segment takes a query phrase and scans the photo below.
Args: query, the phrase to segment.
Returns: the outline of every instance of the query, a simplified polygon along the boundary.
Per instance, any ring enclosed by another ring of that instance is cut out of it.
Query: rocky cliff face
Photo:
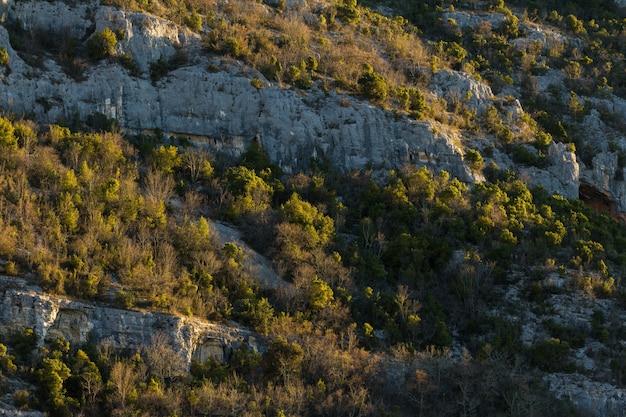
[[[4,75],[4,82],[0,89],[0,107],[16,113],[31,116],[42,122],[55,122],[99,113],[118,120],[123,129],[131,133],[149,132],[159,129],[167,135],[188,137],[200,145],[231,155],[239,155],[254,137],[258,137],[269,156],[288,174],[307,169],[312,158],[327,159],[336,168],[345,172],[366,167],[385,170],[408,164],[426,165],[438,170],[444,169],[464,181],[471,183],[483,180],[463,163],[463,139],[458,133],[444,129],[431,122],[417,122],[348,96],[325,90],[317,86],[306,92],[282,87],[265,81],[265,88],[257,89],[249,84],[252,77],[263,78],[259,73],[199,54],[200,46],[199,36],[170,22],[140,13],[121,11],[105,6],[24,1],[5,5],[8,21],[18,22],[24,30],[66,31],[78,39],[86,39],[92,32],[108,28],[125,33],[125,38],[118,42],[115,53],[132,58],[137,71],[133,74],[119,65],[105,61],[88,68],[79,83],[65,74],[53,59],[46,60],[40,69],[26,64],[11,47],[6,30],[0,26],[0,44],[7,45],[12,65]],[[470,97],[468,105],[480,112],[495,99],[489,87],[462,73],[441,70],[432,80],[432,91],[444,99]],[[577,169],[575,157],[566,150],[556,148],[556,168],[537,172],[535,182],[543,184],[550,192],[558,192],[570,198],[576,198]],[[161,59],[166,61],[182,51],[188,58],[187,63],[154,83],[149,78],[149,65]],[[505,169],[513,165],[505,159],[495,161]],[[513,114],[522,110],[516,101]]]
[[[27,285],[25,281],[6,277],[0,279],[0,335],[6,335],[23,327],[33,328],[40,337],[40,343],[52,341],[58,337],[62,337],[74,344],[83,344],[89,341],[99,344],[105,344],[116,349],[137,350],[150,345],[153,334],[162,333],[168,338],[173,349],[180,354],[188,365],[193,357],[201,361],[212,358],[223,362],[227,361],[231,352],[243,344],[258,350],[257,341],[252,333],[243,329],[205,322],[197,319],[158,313],[149,313],[125,310],[81,302],[44,294],[40,288]]]
[[[463,145],[466,138],[433,122],[417,122],[348,96],[324,90],[320,84],[307,92],[269,83],[257,72],[201,54],[201,40],[198,35],[153,16],[85,3],[70,5],[60,2],[21,1],[4,4],[1,14],[24,30],[63,33],[82,40],[107,27],[126,34],[116,47],[117,55],[131,57],[136,70],[132,72],[113,62],[103,61],[88,67],[81,81],[69,78],[51,56],[35,67],[28,64],[12,49],[7,30],[0,25],[0,45],[7,47],[11,62],[9,70],[0,71],[0,109],[46,122],[82,118],[99,113],[118,120],[123,129],[131,133],[161,130],[167,135],[188,137],[198,144],[229,155],[239,155],[254,137],[258,137],[270,157],[288,174],[306,169],[312,158],[327,158],[336,168],[346,171],[368,167],[383,170],[416,163],[445,170],[469,183],[482,180],[463,163]],[[116,309],[46,295],[22,282],[11,280],[11,284],[0,283],[0,335],[22,326],[33,327],[46,341],[62,336],[74,343],[85,343],[88,339],[117,348],[136,349],[148,345],[154,332],[165,333],[185,360],[213,358],[225,361],[230,350],[243,343],[256,346],[254,336],[244,330],[206,323],[189,318]],[[605,124],[597,111],[592,111],[585,120],[586,134],[593,138],[599,152],[585,165],[565,144],[552,144],[548,150],[548,166],[544,169],[517,166],[505,155],[495,150],[493,160],[502,168],[509,168],[521,173],[528,182],[569,198],[578,198],[581,181],[612,199],[620,211],[626,211],[626,185],[618,151],[626,149],[626,139]],[[615,388],[557,375],[548,381],[553,391],[603,415],[624,408],[623,393]],[[448,100],[469,97],[468,105],[479,113],[498,99],[487,85],[459,71],[438,71],[432,79],[431,93]],[[154,82],[150,78],[150,65],[160,60],[168,61],[182,52],[188,57],[186,63]],[[465,13],[446,14],[460,26],[476,25],[485,19],[495,27],[503,22],[503,15],[495,14],[479,17]],[[560,34],[532,25],[526,25],[526,37],[515,41],[565,42]],[[588,99],[607,114],[617,116],[626,113],[626,101],[610,96],[605,99]],[[538,91],[546,93],[555,86],[567,92],[560,72],[552,71],[536,78]],[[253,76],[263,79],[265,88],[255,89],[249,82]],[[515,99],[510,111],[511,120],[523,110]],[[522,94],[513,90],[506,92],[518,97]],[[529,341],[536,336],[532,330]]]

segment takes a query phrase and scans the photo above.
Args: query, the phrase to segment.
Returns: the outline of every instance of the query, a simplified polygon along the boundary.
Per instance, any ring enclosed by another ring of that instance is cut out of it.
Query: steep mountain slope
[[[624,415],[624,288],[626,228],[618,222],[626,210],[624,101],[621,5],[598,1],[584,13],[578,1],[544,6],[525,1],[445,4],[398,2],[367,8],[352,1],[324,2],[55,2],[21,1],[2,4],[0,106],[8,117],[0,118],[1,221],[0,255],[7,275],[22,275],[55,296],[10,278],[4,284],[0,316],[9,351],[0,350],[0,371],[26,380],[10,398],[16,406],[42,408],[54,414],[241,415]],[[232,229],[207,222],[209,216],[233,221],[249,244],[270,259],[278,277],[267,280],[249,262],[262,258],[237,241]],[[246,349],[256,341],[245,331],[179,316],[246,323],[265,339],[268,349]],[[150,330],[163,325],[184,330],[150,346],[149,330],[127,327],[144,321]],[[170,365],[180,345],[186,361],[195,356],[188,375]],[[159,312],[130,312],[86,303],[92,300]],[[57,324],[41,323],[47,304],[58,306]],[[137,351],[133,358],[106,349],[124,347]],[[37,333],[49,344],[33,352]],[[220,363],[226,356],[224,348],[233,345],[232,361]],[[93,346],[112,338],[114,347]],[[214,227],[230,238],[216,240]],[[207,347],[197,341],[209,333]]]
[[[200,38],[188,30],[178,29],[167,21],[132,12],[123,13],[109,7],[99,7],[95,12],[87,4],[50,10],[50,3],[20,2],[8,5],[8,19],[19,22],[22,30],[50,30],[50,34],[69,33],[78,39],[84,39],[95,25],[96,33],[107,27],[114,31],[124,31],[126,37],[115,45],[117,56],[132,57],[133,72],[107,61],[87,68],[78,82],[68,76],[50,58],[45,61],[42,68],[30,68],[10,47],[11,71],[5,76],[7,84],[3,105],[7,110],[20,114],[31,114],[43,122],[84,118],[98,114],[114,119],[130,133],[153,132],[156,128],[168,135],[187,137],[230,155],[240,154],[254,137],[259,137],[269,157],[288,173],[308,168],[311,158],[328,159],[336,169],[347,171],[368,166],[385,169],[401,167],[405,163],[423,164],[445,170],[464,181],[476,182],[476,174],[463,165],[464,141],[462,133],[439,128],[430,121],[419,123],[344,95],[328,91],[319,83],[304,94],[264,81],[268,88],[256,89],[250,83],[250,78],[263,76],[256,71],[237,68],[226,61],[207,57],[200,53]],[[437,96],[450,100],[460,97],[470,97],[466,104],[472,111],[482,113],[488,105],[496,105],[500,101],[487,86],[462,73],[443,69],[434,75],[430,88]],[[578,179],[575,162],[555,148],[554,160],[570,161],[565,171],[560,164],[531,176],[552,191],[556,191],[568,197],[576,197],[575,183]],[[166,74],[155,83],[147,79],[150,65],[172,59],[178,54],[187,56],[187,62],[180,68]],[[518,102],[505,110],[516,124],[523,112]],[[507,159],[496,161],[505,167],[512,165]],[[54,21],[40,21],[49,15]],[[3,42],[9,44],[6,33]]]

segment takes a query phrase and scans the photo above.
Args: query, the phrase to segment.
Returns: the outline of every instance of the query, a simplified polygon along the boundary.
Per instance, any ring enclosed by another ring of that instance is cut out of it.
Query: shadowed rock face
[[[166,337],[174,350],[189,364],[194,357],[200,360],[211,358],[224,362],[228,360],[232,351],[245,343],[254,349],[259,349],[253,333],[243,329],[204,322],[197,319],[158,313],[149,313],[106,307],[43,294],[40,288],[26,285],[25,281],[12,278],[0,278],[0,335],[6,335],[23,327],[33,328],[41,338],[40,343],[52,341],[61,336],[74,344],[83,344],[89,341],[99,344],[106,344],[113,348],[134,351],[150,345],[153,335],[160,333]]]
[[[579,199],[582,201],[598,213],[604,213],[610,216],[614,219],[623,223],[626,223],[626,218],[625,214],[617,209],[617,205],[611,195],[609,191],[600,191],[593,186],[581,180],[579,192]]]

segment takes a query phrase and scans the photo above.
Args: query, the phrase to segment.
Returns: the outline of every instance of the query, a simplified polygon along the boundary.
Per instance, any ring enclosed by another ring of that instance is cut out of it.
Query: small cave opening
[[[581,181],[579,188],[579,199],[592,209],[598,213],[604,213],[610,216],[616,220],[624,223],[625,221],[624,213],[618,213],[616,206],[609,192],[599,190],[587,183]]]

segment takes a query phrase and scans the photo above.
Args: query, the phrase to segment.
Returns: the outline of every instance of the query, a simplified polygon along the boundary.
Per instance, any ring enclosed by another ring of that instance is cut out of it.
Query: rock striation
[[[198,53],[202,43],[199,35],[157,17],[95,4],[74,4],[23,1],[11,2],[4,6],[8,21],[20,25],[22,29],[56,33],[63,30],[78,39],[85,39],[106,27],[122,35],[116,47],[116,54],[131,59],[135,70],[129,70],[110,60],[89,66],[79,81],[67,76],[53,59],[46,60],[40,69],[31,67],[11,48],[8,33],[0,26],[0,44],[6,45],[11,60],[10,71],[5,71],[0,89],[0,108],[50,123],[100,114],[116,120],[125,131],[132,134],[162,132],[167,136],[185,137],[216,152],[236,157],[242,153],[252,139],[258,138],[270,158],[288,174],[306,170],[313,159],[326,160],[336,168],[345,172],[367,168],[384,171],[408,164],[424,165],[437,170],[444,170],[469,184],[484,180],[463,163],[463,137],[430,121],[418,122],[352,97],[327,90],[317,85],[307,92],[270,83],[258,72]],[[487,85],[461,72],[442,69],[432,76],[431,91],[448,102],[458,100],[481,114],[487,106],[499,100]],[[569,198],[577,198],[578,168],[575,156],[557,147],[551,154],[552,167],[529,174],[533,184],[541,184],[550,192],[559,193]],[[159,61],[168,62],[178,56],[183,58],[176,68],[158,79],[149,77],[151,65]],[[507,117],[513,120],[524,111],[515,99],[509,107]],[[263,80],[264,88],[257,89],[249,83],[253,76]],[[495,161],[506,168],[514,168],[510,162]],[[453,16],[462,22],[464,15]]]
[[[15,113],[31,116],[42,122],[55,122],[99,113],[118,120],[123,129],[134,134],[159,129],[167,135],[185,136],[217,151],[237,156],[255,136],[259,138],[269,156],[288,174],[308,168],[311,158],[327,159],[336,167],[345,171],[364,168],[389,169],[412,163],[444,169],[464,181],[473,182],[473,173],[463,164],[462,149],[452,137],[442,134],[429,122],[417,122],[350,97],[316,87],[306,92],[287,88],[264,81],[265,88],[255,89],[249,81],[253,76],[264,79],[259,73],[198,54],[188,53],[199,46],[199,36],[156,17],[109,8],[82,5],[57,7],[52,14],[49,3],[27,2],[9,3],[7,20],[20,23],[24,29],[52,30],[53,20],[55,27],[72,27],[73,35],[82,39],[106,27],[125,33],[126,38],[118,41],[116,54],[130,57],[140,74],[134,73],[113,62],[103,61],[87,69],[82,80],[77,81],[66,75],[52,59],[46,60],[42,68],[31,68],[11,47],[5,27],[0,27],[0,43],[7,45],[12,65],[0,87],[0,107]],[[180,50],[187,50],[188,62],[154,82],[148,75],[150,65],[160,59],[168,61]],[[471,87],[481,97],[482,92],[475,83]]]
[[[79,81],[67,76],[53,59],[46,60],[40,68],[30,67],[11,47],[7,30],[0,26],[0,43],[7,46],[11,62],[9,71],[4,71],[0,92],[0,107],[7,111],[25,115],[49,123],[100,114],[117,121],[124,130],[132,134],[162,132],[167,136],[184,137],[215,152],[238,157],[253,138],[259,139],[270,158],[288,174],[306,170],[313,159],[327,160],[336,168],[345,172],[367,168],[383,171],[407,164],[425,165],[437,170],[445,170],[469,184],[484,180],[463,163],[463,137],[430,121],[418,122],[346,95],[326,90],[320,84],[305,92],[267,82],[259,72],[201,54],[201,36],[187,29],[179,27],[166,20],[145,14],[86,3],[74,4],[22,1],[2,5],[7,21],[26,30],[57,34],[62,32],[82,41],[105,27],[121,34],[115,53],[131,60],[135,70],[129,70],[110,60],[89,66]],[[620,213],[626,210],[626,183],[615,152],[608,152],[605,138],[612,138],[597,112],[592,112],[585,121],[603,151],[594,157],[593,164],[581,165],[575,154],[560,144],[550,147],[547,168],[520,167],[505,159],[495,161],[499,166],[517,171],[532,185],[542,185],[549,193],[558,193],[568,198],[577,198],[580,180],[602,192],[608,192]],[[431,92],[449,102],[460,101],[480,115],[486,107],[500,101],[487,85],[461,72],[441,69],[431,79]],[[473,16],[459,12],[446,14],[460,25],[475,25],[484,20],[497,26],[502,15]],[[555,86],[565,88],[560,71],[549,71],[544,75],[535,77],[537,90],[546,92]],[[613,97],[589,100],[609,114],[622,114],[626,101]],[[168,62],[178,56],[178,67],[157,80],[150,77],[150,66],[157,62]],[[528,36],[517,40],[549,42],[547,35],[531,27],[525,29]],[[518,100],[513,100],[507,109],[507,118],[515,120],[524,112]],[[263,79],[264,88],[257,89],[249,82],[254,76]],[[617,143],[626,150],[626,140],[620,137]]]
[[[43,293],[40,288],[28,285],[25,281],[15,278],[1,277],[0,282],[0,335],[6,335],[23,327],[32,328],[41,337],[40,343],[52,341],[61,336],[75,345],[90,342],[107,345],[115,349],[123,349],[133,351],[139,350],[150,345],[154,334],[161,333],[169,339],[172,348],[189,364],[193,358],[203,361],[210,358],[224,362],[228,360],[232,351],[245,343],[254,350],[258,350],[257,340],[252,332],[240,328],[205,322],[195,318],[182,317],[161,313],[153,313],[126,310],[82,302]]]

